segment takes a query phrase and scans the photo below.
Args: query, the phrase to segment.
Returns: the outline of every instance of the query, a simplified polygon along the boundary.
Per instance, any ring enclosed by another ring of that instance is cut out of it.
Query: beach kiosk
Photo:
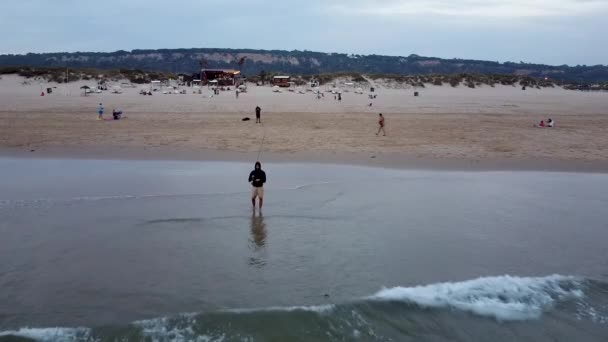
[[[290,80],[291,82],[290,76],[274,76],[272,80],[272,84],[275,86],[284,87],[290,87]]]
[[[201,69],[202,80],[203,84],[208,85],[213,81],[217,81],[216,84],[220,86],[232,86],[237,85],[238,80],[240,80],[240,71],[236,70],[218,69]]]

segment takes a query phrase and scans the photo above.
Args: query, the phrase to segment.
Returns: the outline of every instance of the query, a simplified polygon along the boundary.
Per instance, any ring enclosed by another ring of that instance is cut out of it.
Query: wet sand
[[[559,160],[548,158],[521,159],[517,158],[499,158],[473,159],[424,157],[399,153],[347,152],[338,153],[334,152],[301,152],[295,153],[263,152],[259,158],[262,162],[283,163],[312,163],[321,164],[363,166],[399,169],[451,171],[530,171],[563,172],[608,173],[608,161],[568,160]],[[134,147],[54,147],[50,146],[27,150],[20,148],[0,148],[0,156],[14,158],[39,159],[82,159],[115,160],[190,161],[244,162],[253,164],[258,155],[258,151],[250,152],[222,151],[214,150],[198,150],[168,147],[148,147],[144,148]]]

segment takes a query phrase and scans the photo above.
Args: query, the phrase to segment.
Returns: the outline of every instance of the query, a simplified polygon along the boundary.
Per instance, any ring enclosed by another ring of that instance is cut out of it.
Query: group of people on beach
[[[123,114],[121,110],[118,110],[114,108],[112,112],[113,118],[113,120],[119,120],[122,118],[122,114]],[[99,103],[98,108],[97,106],[98,120],[103,120],[104,108],[102,104],[103,103]]]
[[[554,128],[555,126],[555,121],[550,118],[548,118],[546,124],[544,120],[541,120],[539,124],[534,126],[540,128],[546,128],[544,127],[550,128]]]

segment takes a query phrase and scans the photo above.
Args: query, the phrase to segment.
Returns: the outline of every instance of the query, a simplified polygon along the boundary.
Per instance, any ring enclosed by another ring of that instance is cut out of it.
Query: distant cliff
[[[445,59],[412,55],[405,57],[396,56],[360,55],[298,51],[204,48],[206,49],[170,49],[119,51],[108,53],[82,52],[68,53],[30,53],[23,55],[0,55],[0,66],[26,66],[65,67],[107,69],[137,69],[141,70],[191,74],[197,72],[201,65],[210,68],[224,68],[241,69],[245,75],[257,74],[262,71],[306,75],[341,72],[356,72],[368,74],[422,75],[429,74],[495,74],[525,76],[540,78],[548,77],[550,80],[591,84],[608,81],[608,66],[601,65],[591,66],[553,66],[537,64],[455,59]]]

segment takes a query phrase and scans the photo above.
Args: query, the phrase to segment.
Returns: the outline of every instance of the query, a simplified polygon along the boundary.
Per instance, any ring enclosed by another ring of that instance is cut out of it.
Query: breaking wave
[[[514,277],[510,276],[486,277],[460,282],[450,282],[412,287],[397,287],[385,289],[368,298],[376,300],[387,300],[411,302],[421,306],[437,308],[448,307],[474,313],[483,316],[493,317],[500,320],[522,320],[539,318],[544,310],[550,309],[557,301],[572,298],[580,298],[584,296],[581,280],[574,277],[555,275],[544,277]]]
[[[558,310],[563,311],[552,319],[566,317],[571,325],[581,321],[602,326],[608,322],[607,284],[572,276],[552,275],[544,277],[523,277],[507,276],[485,277],[459,282],[448,282],[419,286],[385,288],[370,296],[347,303],[300,306],[230,309],[211,312],[193,313],[137,321],[121,326],[89,328],[85,327],[67,328],[24,328],[0,332],[0,338],[9,336],[41,341],[98,341],[113,340],[180,341],[252,341],[273,339],[290,340],[399,340],[399,336],[415,327],[421,336],[437,336],[445,338],[447,329],[441,328],[442,324],[453,326],[449,321],[459,314],[459,325],[463,319],[500,329],[503,325],[495,325],[496,321],[521,321],[539,322],[543,315]],[[509,327],[506,336],[513,337],[513,327]]]

